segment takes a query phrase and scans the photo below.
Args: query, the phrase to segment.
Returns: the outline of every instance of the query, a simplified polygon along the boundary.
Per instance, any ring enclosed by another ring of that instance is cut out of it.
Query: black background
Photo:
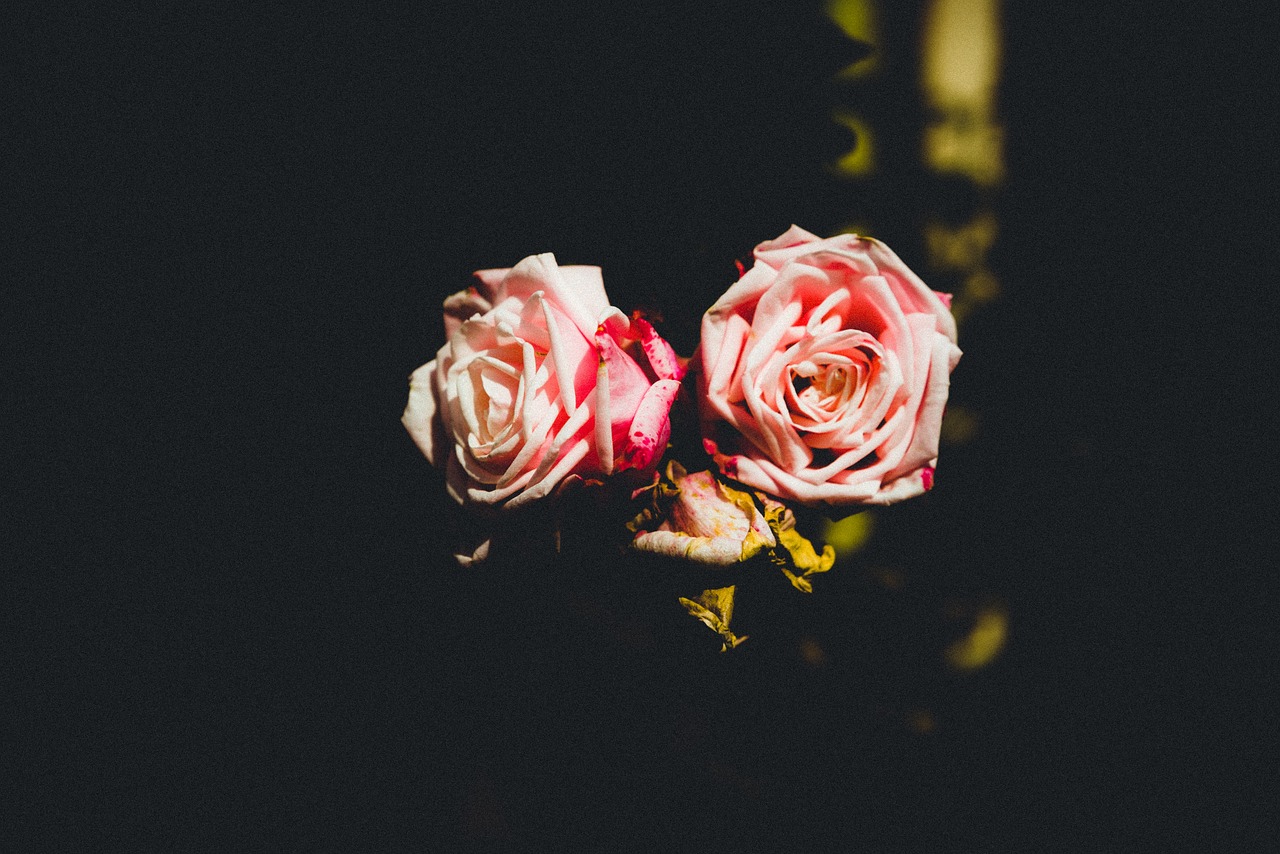
[[[827,116],[841,100],[876,112],[904,140],[922,120],[909,68],[917,9],[889,11],[891,84],[861,104],[830,78],[858,54],[813,8],[708,2],[678,13],[565,4],[545,12],[509,6],[184,10],[129,3],[78,15],[14,15],[4,181],[13,216],[6,255],[17,261],[3,362],[12,411],[5,442],[18,464],[6,490],[12,642],[5,842],[20,850],[448,850],[475,845],[801,847],[1009,850],[1223,849],[1263,831],[1271,802],[1259,780],[1276,745],[1265,562],[1254,552],[1271,475],[1265,361],[1273,356],[1275,297],[1263,289],[1259,99],[1242,84],[1261,53],[1244,12],[1185,18],[1123,3],[1007,11],[1001,104],[1009,139],[995,265],[1005,291],[966,324],[953,395],[983,418],[978,440],[947,452],[934,494],[886,513],[868,561],[908,566],[918,592],[892,598],[850,568],[801,605],[784,590],[757,611],[758,635],[730,657],[707,652],[637,587],[634,605],[531,574],[461,574],[448,559],[441,485],[399,427],[408,374],[439,346],[438,303],[474,270],[553,250],[562,263],[600,263],[614,303],[658,307],[679,350],[692,350],[698,315],[734,277],[732,261],[793,223],[829,233],[857,206],[881,212],[886,239],[914,263],[913,218],[935,188],[892,155],[868,202],[824,169],[850,142]],[[930,664],[946,600],[1002,598],[1013,618],[1010,646],[991,668],[961,680]],[[808,631],[824,639],[827,667],[806,668],[790,643]],[[938,715],[938,732],[922,736],[901,722],[917,706]]]

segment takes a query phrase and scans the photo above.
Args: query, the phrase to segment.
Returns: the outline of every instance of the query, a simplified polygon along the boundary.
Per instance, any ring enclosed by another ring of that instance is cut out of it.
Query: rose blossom
[[[755,264],[705,313],[701,329],[699,401],[707,444],[725,475],[780,497],[827,509],[891,503],[920,494],[931,486],[950,374],[960,357],[948,296],[931,291],[884,243],[850,234],[822,239],[793,225],[785,234],[754,249]]]
[[[735,488],[713,471],[687,472],[677,460],[670,460],[662,478],[655,472],[653,484],[634,491],[633,499],[646,496],[650,503],[627,526],[636,533],[630,546],[635,550],[688,560],[706,566],[725,567],[749,561],[762,553],[785,573],[794,585],[805,592],[813,592],[809,576],[828,571],[835,563],[835,549],[828,543],[819,554],[812,542],[799,533],[792,509],[763,491],[746,492]]]
[[[663,453],[670,431],[669,412],[684,370],[671,347],[641,318],[630,319],[608,303],[599,267],[558,265],[550,253],[527,257],[511,268],[477,271],[477,286],[449,297],[444,304],[447,341],[434,358],[411,374],[409,400],[402,420],[417,445],[432,463],[444,467],[449,491],[457,502],[514,507],[547,495],[569,475],[604,476],[624,468],[650,468]]]
[[[675,494],[654,530],[638,530],[631,546],[640,551],[685,558],[697,563],[719,566],[733,565],[751,559],[763,548],[777,546],[777,540],[766,519],[749,494],[726,485],[711,470],[689,474],[674,460],[668,463],[666,476]],[[638,495],[646,490],[636,490]]]

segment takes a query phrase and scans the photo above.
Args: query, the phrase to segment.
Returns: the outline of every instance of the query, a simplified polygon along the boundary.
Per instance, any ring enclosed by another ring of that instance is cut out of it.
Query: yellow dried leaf
[[[680,596],[679,601],[691,615],[695,617],[721,636],[723,640],[721,652],[734,648],[746,640],[747,636],[737,636],[730,630],[729,625],[732,615],[735,590],[735,586],[731,586],[704,590],[695,600]]]

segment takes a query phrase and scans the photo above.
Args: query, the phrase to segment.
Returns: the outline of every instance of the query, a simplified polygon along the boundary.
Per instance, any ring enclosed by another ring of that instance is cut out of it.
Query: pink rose
[[[922,493],[931,486],[950,374],[961,356],[948,296],[931,291],[889,248],[877,241],[848,234],[823,240],[793,225],[785,234],[754,249],[755,264],[705,314],[701,329],[699,399],[707,446],[726,475],[782,498],[825,509],[892,503]]]
[[[622,469],[652,467],[664,451],[670,432],[669,411],[685,371],[669,344],[642,318],[630,319],[608,303],[599,267],[558,265],[551,253],[527,257],[512,268],[477,271],[477,286],[449,297],[444,303],[447,343],[411,376],[409,400],[402,420],[415,442],[432,463],[444,467],[449,492],[458,502],[514,507],[546,496],[568,476],[601,477]]]

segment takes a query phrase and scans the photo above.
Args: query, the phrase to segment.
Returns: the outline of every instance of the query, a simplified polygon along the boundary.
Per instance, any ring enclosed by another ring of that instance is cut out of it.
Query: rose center
[[[858,376],[851,366],[842,363],[828,364],[819,364],[807,360],[790,367],[791,382],[799,400],[808,405],[828,410],[845,402],[856,389],[858,382]]]

